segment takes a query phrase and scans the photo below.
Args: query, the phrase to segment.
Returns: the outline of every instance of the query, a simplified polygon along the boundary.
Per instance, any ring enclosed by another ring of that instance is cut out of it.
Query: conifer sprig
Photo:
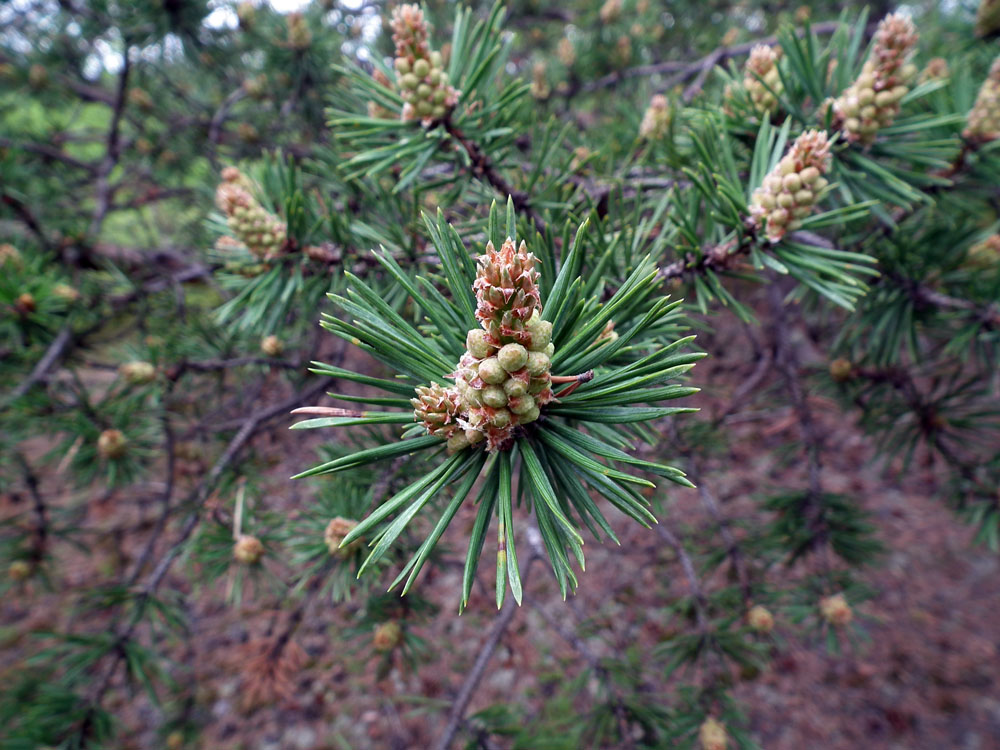
[[[340,413],[300,422],[298,428],[394,423],[403,429],[401,438],[314,467],[299,476],[330,474],[383,459],[429,451],[426,473],[389,498],[375,498],[379,505],[342,540],[348,545],[363,537],[372,549],[361,570],[381,559],[417,513],[438,506],[439,519],[429,537],[392,584],[410,589],[429,553],[481,475],[480,508],[469,543],[461,605],[468,603],[473,577],[492,516],[500,519],[497,602],[502,604],[507,583],[520,602],[521,588],[516,560],[514,501],[531,507],[563,595],[577,585],[570,559],[583,563],[582,526],[598,537],[616,538],[592,492],[644,526],[656,522],[638,488],[655,486],[635,469],[690,487],[681,470],[634,456],[635,441],[649,434],[638,425],[692,410],[660,404],[698,391],[679,382],[702,354],[684,351],[692,337],[670,340],[664,336],[664,323],[677,320],[679,302],[658,296],[657,270],[648,257],[638,264],[622,286],[602,302],[602,289],[584,295],[579,277],[587,252],[586,222],[580,227],[545,295],[540,294],[535,256],[517,243],[514,207],[509,199],[504,223],[494,203],[487,226],[488,245],[477,266],[460,236],[441,216],[424,220],[442,262],[441,278],[410,280],[387,253],[377,254],[387,273],[408,290],[420,315],[412,323],[393,310],[360,279],[354,279],[346,296],[330,295],[347,319],[324,315],[323,327],[366,350],[394,374],[389,380],[316,363],[313,371],[379,388],[393,397],[371,396],[372,405],[400,407],[395,411]],[[556,268],[555,261],[541,245],[540,268]]]

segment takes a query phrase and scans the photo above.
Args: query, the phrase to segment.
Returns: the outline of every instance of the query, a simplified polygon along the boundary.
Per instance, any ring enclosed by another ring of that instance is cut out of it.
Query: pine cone
[[[800,135],[786,154],[754,193],[750,213],[758,223],[765,224],[767,238],[773,242],[781,241],[787,231],[796,229],[801,219],[811,214],[815,204],[828,184],[823,175],[829,170],[831,161],[829,141],[825,132],[813,130]]]
[[[909,92],[909,84],[916,75],[916,67],[907,61],[917,44],[917,33],[912,21],[897,12],[884,18],[877,28],[871,55],[865,63],[857,80],[836,99],[833,106],[838,127],[843,130],[849,140],[867,145],[873,142],[879,129],[891,125],[900,109],[900,100]]]
[[[967,126],[963,133],[964,137],[970,140],[982,143],[1000,138],[1000,56],[992,64],[989,74],[981,87],[974,105],[967,118]]]
[[[391,23],[396,50],[394,64],[397,75],[397,82],[404,104],[402,115],[403,120],[419,119],[426,125],[445,116],[446,112],[457,103],[459,92],[450,85],[448,75],[443,66],[443,58],[440,52],[431,50],[427,44],[428,30],[422,10],[416,4],[400,5],[393,11]]]

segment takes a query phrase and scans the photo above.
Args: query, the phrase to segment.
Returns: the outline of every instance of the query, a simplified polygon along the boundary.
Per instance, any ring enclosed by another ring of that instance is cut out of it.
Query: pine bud
[[[256,537],[249,535],[240,535],[233,547],[233,556],[236,561],[245,565],[252,565],[258,563],[264,554],[264,548],[262,542]]]
[[[8,574],[11,580],[17,582],[22,582],[31,576],[31,566],[26,560],[16,560],[10,563],[8,570]]]
[[[559,42],[557,46],[557,55],[561,63],[567,67],[571,67],[576,62],[576,52],[572,41],[567,37],[563,37]]]
[[[819,606],[823,619],[830,624],[836,626],[843,626],[847,624],[852,620],[853,614],[851,609],[842,592],[828,597],[825,597],[820,600]]]
[[[781,48],[761,44],[753,47],[744,68],[744,86],[755,111],[762,116],[769,116],[778,106],[778,97],[783,93],[783,84],[778,70],[777,63],[781,55]]]
[[[361,545],[361,539],[356,539],[345,547],[340,546],[345,537],[358,525],[357,521],[340,517],[336,517],[329,522],[324,533],[324,540],[331,556],[347,557]]]
[[[853,376],[853,365],[850,360],[843,358],[837,358],[832,361],[829,366],[829,371],[832,379],[837,382],[845,382]]]
[[[616,21],[620,18],[622,11],[622,0],[606,0],[600,9],[599,14],[600,21],[604,24],[612,23]]]
[[[928,61],[924,68],[921,72],[918,80],[920,84],[932,81],[945,80],[950,77],[950,70],[948,62],[945,58],[939,57],[935,57]]]
[[[403,4],[393,11],[391,22],[395,52],[394,66],[397,72],[397,83],[404,102],[402,117],[404,121],[420,119],[424,125],[430,125],[433,121],[442,119],[450,108],[454,107],[460,93],[449,84],[448,75],[444,68],[442,53],[431,50],[427,43],[428,29],[422,10],[416,4]]]
[[[215,199],[217,207],[227,215],[228,223],[236,238],[241,242],[255,255],[262,258],[274,257],[280,253],[285,244],[287,236],[287,225],[265,209],[251,194],[252,182],[235,167],[227,167],[222,172],[223,181],[217,188]]]
[[[48,70],[44,65],[36,63],[30,66],[28,74],[29,85],[35,89],[42,89],[48,84],[49,78],[49,74]]]
[[[272,357],[278,357],[283,353],[284,349],[283,343],[277,336],[272,334],[267,336],[262,339],[260,346],[261,351],[267,356]]]
[[[252,29],[255,24],[256,18],[256,8],[251,0],[243,0],[237,7],[237,15],[239,24],[242,29],[247,30]]]
[[[724,725],[712,717],[708,717],[702,724],[699,729],[699,739],[702,750],[726,750],[728,738]]]
[[[312,35],[309,29],[305,18],[302,13],[294,12],[286,15],[287,30],[287,40],[288,46],[295,50],[305,50],[312,44]]]
[[[757,224],[765,226],[767,238],[773,242],[781,241],[787,231],[797,229],[801,219],[811,214],[819,194],[826,186],[828,182],[821,176],[829,170],[831,161],[829,141],[825,132],[813,130],[800,135],[772,172],[763,181],[762,186],[754,191],[750,212]]]
[[[37,307],[36,301],[33,295],[28,292],[24,292],[17,297],[14,303],[15,311],[22,317],[26,317],[35,311]]]
[[[672,110],[666,97],[661,94],[656,94],[651,98],[650,103],[644,114],[639,131],[640,137],[646,140],[653,141],[663,140],[668,135],[672,118]]]
[[[20,268],[23,262],[21,254],[16,247],[8,243],[4,243],[0,245],[0,268],[8,264],[15,268]]]
[[[81,293],[74,287],[64,283],[59,283],[54,286],[52,290],[53,295],[70,304],[77,302],[81,299]]]
[[[414,410],[414,419],[423,423],[430,434],[438,435],[445,438],[450,438],[459,428],[457,424],[458,398],[458,393],[451,389],[447,389],[436,383],[431,383],[430,386],[421,386],[416,388],[417,397],[410,400]]]
[[[547,65],[543,62],[538,62],[533,65],[532,74],[531,94],[534,98],[540,100],[547,100],[551,93],[551,87],[548,82],[547,73]]]
[[[182,750],[185,742],[184,735],[181,731],[173,731],[165,738],[165,743],[167,750]]]
[[[376,628],[373,638],[373,643],[375,650],[384,653],[391,651],[400,644],[402,637],[402,629],[399,623],[394,621],[390,621],[379,624]]]
[[[116,429],[109,429],[103,431],[99,436],[97,444],[97,450],[100,457],[106,460],[114,460],[122,458],[126,453],[128,445],[127,439],[121,431]]]
[[[749,611],[747,615],[747,621],[751,629],[759,633],[766,634],[770,633],[774,626],[774,618],[770,611],[761,605],[755,605]]]
[[[991,141],[1000,138],[1000,57],[996,57],[992,65],[988,77],[981,86],[975,103],[967,118],[967,126],[963,133],[964,138],[981,143]]]
[[[917,43],[918,36],[912,21],[899,13],[887,15],[880,23],[875,34],[872,51],[857,80],[833,102],[835,120],[849,140],[867,145],[873,142],[879,129],[890,126],[900,110],[900,100],[909,92],[909,85],[916,73],[916,68],[908,61]]]
[[[1000,266],[1000,234],[995,234],[970,247],[961,266],[969,270],[987,270]]]
[[[118,371],[121,378],[130,385],[144,385],[154,381],[156,374],[156,368],[151,363],[143,361],[134,361],[125,363],[120,366]]]
[[[154,105],[153,99],[145,89],[139,88],[131,88],[128,93],[128,99],[130,103],[145,112],[149,112],[153,109]]]

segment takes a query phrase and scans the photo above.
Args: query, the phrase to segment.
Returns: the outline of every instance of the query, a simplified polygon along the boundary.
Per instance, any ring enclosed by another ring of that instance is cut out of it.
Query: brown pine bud
[[[846,625],[852,620],[853,616],[852,610],[842,592],[828,597],[825,597],[820,600],[819,606],[823,619],[830,624],[838,627]]]
[[[345,537],[358,525],[357,521],[340,517],[336,517],[329,522],[324,533],[324,540],[331,555],[339,557],[347,557],[362,544],[360,539],[355,540],[346,546],[341,546]]]
[[[261,541],[256,537],[249,535],[240,535],[233,547],[233,556],[236,561],[245,565],[252,565],[258,563],[264,554],[264,547]]]
[[[269,357],[279,357],[284,351],[284,344],[277,336],[272,334],[264,337],[261,342],[260,347],[262,353]]]
[[[722,723],[709,716],[702,724],[699,729],[699,739],[702,750],[726,750],[728,739],[725,727]]]
[[[119,429],[109,429],[103,431],[99,436],[97,444],[97,450],[100,457],[106,460],[114,460],[122,458],[127,453],[128,442],[126,437]]]
[[[749,611],[747,615],[747,621],[750,628],[757,632],[764,634],[770,633],[774,626],[774,618],[768,609],[760,605],[755,605]]]
[[[379,624],[376,628],[373,639],[374,648],[378,651],[383,653],[391,651],[402,641],[402,629],[399,623],[394,621],[390,621]]]

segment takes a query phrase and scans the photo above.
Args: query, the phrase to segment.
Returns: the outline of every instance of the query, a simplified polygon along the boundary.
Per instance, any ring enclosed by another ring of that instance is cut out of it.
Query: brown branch
[[[513,619],[519,608],[513,601],[508,600],[502,611],[498,614],[490,631],[482,645],[474,663],[460,689],[450,712],[446,726],[434,746],[435,750],[449,750],[464,720],[465,713],[485,674],[486,668],[503,635]],[[541,541],[539,532],[534,527],[528,527],[527,532],[530,554],[523,564],[520,575],[522,582],[526,582],[532,565],[541,555]]]
[[[447,133],[460,144],[467,154],[471,162],[471,171],[474,176],[487,182],[495,188],[502,196],[511,198],[515,207],[529,216],[539,232],[544,235],[547,230],[547,224],[533,207],[527,194],[514,188],[503,176],[499,174],[490,158],[477,143],[467,138],[452,122],[450,117],[446,117],[442,123]]]
[[[771,36],[737,45],[717,48],[694,62],[666,61],[658,63],[638,66],[610,74],[580,87],[577,91],[569,91],[567,97],[577,93],[586,93],[614,86],[627,79],[657,75],[663,73],[675,73],[658,86],[658,91],[666,91],[684,82],[693,77],[700,78],[702,84],[712,68],[730,58],[746,55],[758,44],[772,45],[778,42],[777,36]],[[840,22],[826,22],[813,25],[810,30],[818,35],[832,34],[840,27]],[[689,101],[697,92],[692,85],[683,94],[685,101]]]

